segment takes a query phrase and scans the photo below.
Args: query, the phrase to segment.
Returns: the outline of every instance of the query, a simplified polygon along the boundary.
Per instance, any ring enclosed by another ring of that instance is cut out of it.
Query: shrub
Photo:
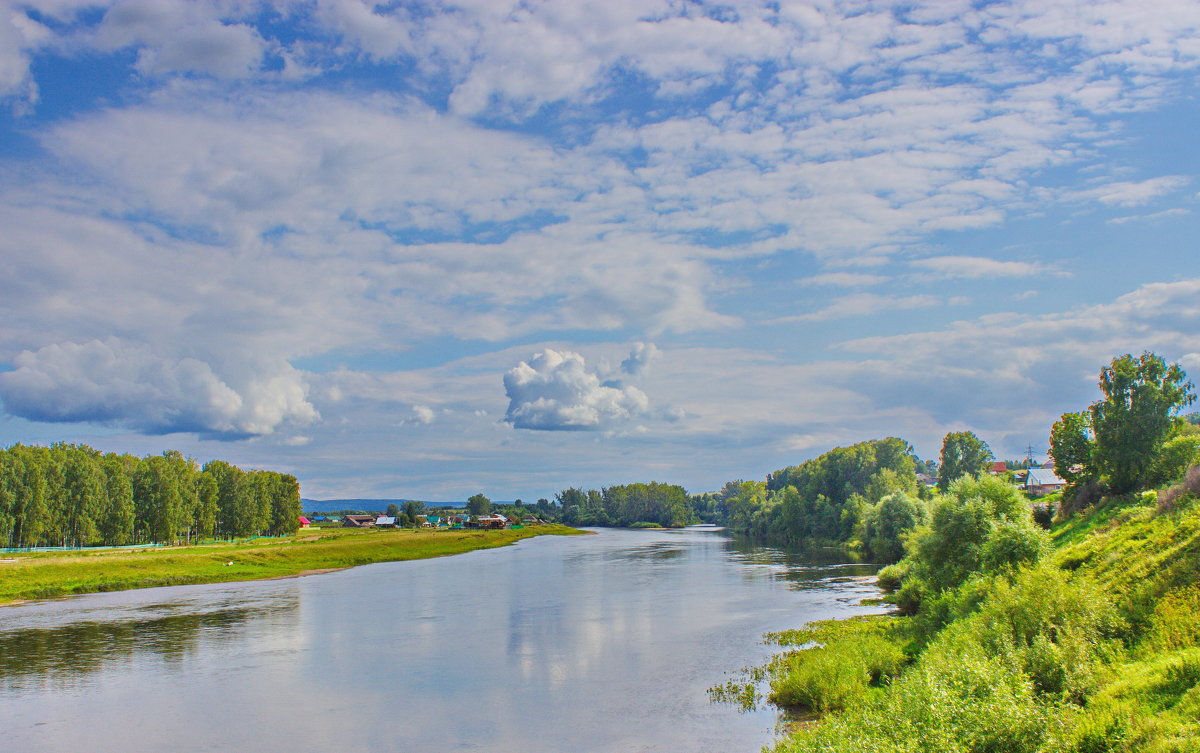
[[[976,612],[987,598],[992,587],[993,576],[979,574],[957,588],[926,597],[914,619],[914,634],[917,645],[923,646],[927,644],[945,627]]]
[[[1176,437],[1165,442],[1160,448],[1157,456],[1145,475],[1142,486],[1153,487],[1175,482],[1183,478],[1186,471],[1200,459],[1200,436],[1187,435]]]
[[[1181,482],[1161,492],[1158,497],[1158,506],[1160,511],[1168,511],[1176,508],[1180,500],[1187,495],[1196,496],[1200,495],[1200,465],[1192,465],[1183,475]]]
[[[1052,502],[1044,501],[1033,506],[1032,511],[1032,515],[1034,522],[1042,528],[1048,530],[1052,527],[1056,509],[1056,505]]]
[[[1009,656],[1033,682],[1038,692],[1081,703],[1095,690],[1101,665],[1119,651],[1120,643],[1115,641],[1125,626],[1115,607],[1101,589],[1083,579],[1069,580],[1066,574],[1054,567],[1044,566],[1025,571],[1011,584],[1002,579],[996,582],[990,597],[971,626],[972,633],[989,653]]]
[[[1002,519],[996,523],[983,545],[981,555],[981,563],[984,569],[989,571],[1014,570],[1022,566],[1034,564],[1051,549],[1051,542],[1046,530],[1035,525],[1028,519]]]
[[[911,562],[906,560],[901,562],[890,565],[879,570],[876,575],[878,586],[886,592],[891,593],[896,591],[900,588],[903,581],[907,576],[910,570]]]

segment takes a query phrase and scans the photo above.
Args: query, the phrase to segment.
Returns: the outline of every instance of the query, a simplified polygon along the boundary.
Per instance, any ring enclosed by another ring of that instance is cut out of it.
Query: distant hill
[[[384,512],[391,503],[402,507],[405,502],[411,500],[401,499],[340,499],[320,500],[301,498],[302,508],[305,512],[332,512],[349,509],[367,512]],[[465,507],[466,502],[437,502],[420,500],[427,508],[440,507]]]

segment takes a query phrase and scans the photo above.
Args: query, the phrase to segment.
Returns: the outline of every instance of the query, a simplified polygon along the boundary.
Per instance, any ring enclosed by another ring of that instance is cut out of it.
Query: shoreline
[[[580,535],[588,533],[557,524],[533,528],[489,530],[412,530],[305,529],[286,539],[259,540],[236,544],[217,544],[132,550],[125,552],[99,551],[95,552],[39,553],[20,556],[0,569],[0,607],[17,606],[35,601],[113,591],[184,585],[296,578],[327,573],[375,563],[450,556],[476,550],[511,545],[525,539],[546,535]]]

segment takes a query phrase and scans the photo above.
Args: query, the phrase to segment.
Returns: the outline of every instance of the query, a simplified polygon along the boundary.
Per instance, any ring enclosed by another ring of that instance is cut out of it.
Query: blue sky
[[[0,228],[0,443],[70,441],[142,455],[174,447],[194,456],[297,473],[307,497],[537,498],[567,487],[656,479],[703,491],[795,463],[837,445],[894,434],[934,458],[946,431],[975,430],[1003,458],[1043,449],[1053,420],[1094,400],[1097,369],[1117,354],[1153,350],[1200,374],[1200,267],[1197,263],[1199,4],[1182,0],[977,2],[420,2],[0,1]]]

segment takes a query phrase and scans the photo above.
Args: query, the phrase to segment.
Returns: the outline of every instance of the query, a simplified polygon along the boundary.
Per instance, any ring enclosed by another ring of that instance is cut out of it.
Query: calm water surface
[[[875,593],[871,566],[825,563],[734,541],[721,533],[691,529],[682,531],[601,531],[595,536],[541,537],[510,547],[433,560],[380,564],[303,579],[158,589],[91,596],[0,609],[0,751],[110,753],[212,751],[313,753],[486,751],[490,753],[754,752],[774,738],[777,719],[774,711],[744,712],[708,701],[706,690],[743,666],[762,662],[771,652],[758,641],[763,632],[800,626],[807,621],[877,611],[857,604]]]

